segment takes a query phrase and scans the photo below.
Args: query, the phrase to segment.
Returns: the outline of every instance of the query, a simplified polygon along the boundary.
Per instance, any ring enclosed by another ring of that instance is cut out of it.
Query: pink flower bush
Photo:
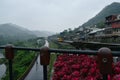
[[[85,55],[76,55],[62,54],[64,55],[59,55],[55,63],[54,64],[54,71],[53,75],[52,80],[102,80],[102,75],[100,73],[98,67],[97,69],[97,64],[95,58],[96,57],[92,57]],[[112,75],[108,75],[108,80],[120,80],[120,62],[119,62],[113,65],[113,73]]]

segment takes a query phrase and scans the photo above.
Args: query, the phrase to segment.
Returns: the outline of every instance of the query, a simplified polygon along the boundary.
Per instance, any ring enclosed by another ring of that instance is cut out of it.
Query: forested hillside
[[[25,41],[29,39],[37,38],[38,37],[47,37],[53,34],[54,34],[54,33],[46,31],[32,31],[22,27],[15,24],[10,23],[6,23],[4,24],[0,24],[0,45],[7,44],[8,43],[12,43],[21,41]]]
[[[120,14],[120,3],[116,2],[115,2],[111,4],[102,9],[96,16],[92,18],[82,25],[83,26],[89,26],[98,25],[99,27],[100,24],[104,24],[105,18],[106,16],[113,15]]]
[[[37,37],[32,33],[30,33],[32,32],[28,30],[17,25],[9,23],[5,24],[1,24],[0,27],[0,44],[9,43],[11,43],[15,41],[21,41],[26,40]]]

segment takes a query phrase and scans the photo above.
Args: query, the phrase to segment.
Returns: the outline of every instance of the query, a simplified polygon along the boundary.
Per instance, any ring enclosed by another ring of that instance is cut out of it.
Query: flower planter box
[[[52,80],[102,80],[103,78],[98,68],[97,63],[95,57],[86,55],[77,55],[61,54],[63,55],[59,55],[55,63],[54,64],[54,70],[52,78]],[[113,73],[112,75],[108,75],[108,80],[120,80],[120,62],[117,62],[115,65],[113,62]]]

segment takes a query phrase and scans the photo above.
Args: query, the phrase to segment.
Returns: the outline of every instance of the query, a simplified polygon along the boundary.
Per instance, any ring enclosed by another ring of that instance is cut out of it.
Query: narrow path
[[[29,73],[26,77],[25,80],[42,80],[43,78],[43,68],[40,64],[40,57],[38,55],[38,58],[33,67]]]
[[[43,66],[40,65],[40,54],[37,59],[37,60],[33,66],[31,70],[24,80],[43,80]],[[45,41],[45,45],[43,45],[48,47],[49,45],[48,41],[46,39]]]

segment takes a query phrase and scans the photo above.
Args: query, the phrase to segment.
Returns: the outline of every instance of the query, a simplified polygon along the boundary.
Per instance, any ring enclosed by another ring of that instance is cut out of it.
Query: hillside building
[[[105,19],[105,28],[100,30],[100,29],[95,30],[97,29],[93,29],[93,31],[89,33],[89,41],[95,41],[104,42],[102,41],[107,42],[119,42],[120,40],[120,15],[109,15],[111,16],[107,16]]]
[[[104,32],[106,40],[108,41],[106,42],[118,42],[119,44],[120,36],[120,15],[109,15],[111,16],[107,16],[105,19],[105,28]]]

